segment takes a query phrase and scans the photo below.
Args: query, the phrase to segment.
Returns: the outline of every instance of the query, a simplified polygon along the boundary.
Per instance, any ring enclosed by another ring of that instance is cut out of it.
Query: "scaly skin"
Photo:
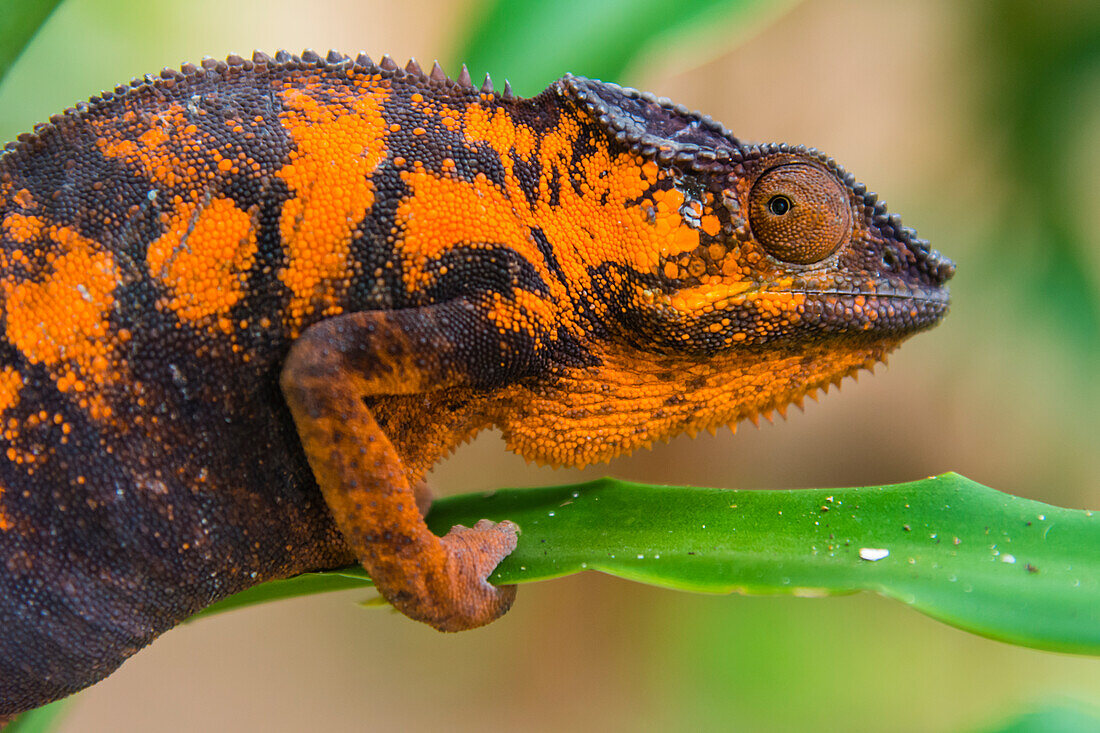
[[[528,101],[432,73],[359,59],[259,55],[161,73],[60,115],[9,147],[0,163],[0,716],[40,705],[98,681],[154,637],[208,604],[258,582],[359,560],[400,610],[445,631],[472,628],[502,614],[515,594],[483,580],[515,543],[515,525],[485,523],[438,538],[426,530],[416,500],[425,471],[467,436],[495,424],[520,455],[563,466],[601,461],[674,434],[731,423],[778,408],[877,361],[906,337],[943,317],[952,268],[828,158],[801,148],[746,145],[710,119],[618,86],[567,76]]]

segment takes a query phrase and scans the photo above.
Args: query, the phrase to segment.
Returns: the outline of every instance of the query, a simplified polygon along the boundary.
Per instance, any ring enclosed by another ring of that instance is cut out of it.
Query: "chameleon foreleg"
[[[393,443],[376,420],[363,397],[415,393],[476,383],[459,341],[448,336],[457,327],[467,334],[471,321],[479,319],[471,304],[461,300],[433,306],[405,310],[358,312],[327,319],[309,328],[293,345],[281,375],[281,383],[314,475],[339,528],[384,597],[404,614],[444,631],[457,631],[484,625],[506,612],[515,597],[515,586],[495,588],[486,582],[487,575],[516,546],[517,525],[479,521],[474,528],[455,527],[442,539],[431,533],[421,517],[415,487],[422,477],[409,475]]]

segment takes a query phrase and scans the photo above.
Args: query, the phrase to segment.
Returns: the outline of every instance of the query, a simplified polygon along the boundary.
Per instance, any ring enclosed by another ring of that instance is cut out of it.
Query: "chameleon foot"
[[[447,598],[449,607],[444,614],[431,620],[422,619],[441,631],[458,631],[482,626],[500,617],[511,607],[516,595],[516,585],[496,587],[487,582],[487,578],[501,561],[516,547],[519,527],[509,520],[498,523],[483,519],[470,528],[460,525],[455,526],[441,539],[448,556],[447,567],[451,588]]]

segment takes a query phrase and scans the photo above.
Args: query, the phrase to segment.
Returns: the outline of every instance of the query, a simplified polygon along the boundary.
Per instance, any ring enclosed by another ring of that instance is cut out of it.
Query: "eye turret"
[[[750,194],[750,224],[756,240],[774,257],[785,262],[797,264],[811,264],[821,261],[837,250],[851,234],[851,212],[846,191],[834,176],[810,164],[792,163],[775,167],[762,174],[754,184]]]

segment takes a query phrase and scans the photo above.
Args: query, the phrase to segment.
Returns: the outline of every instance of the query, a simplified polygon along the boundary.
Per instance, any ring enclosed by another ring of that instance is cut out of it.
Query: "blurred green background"
[[[807,143],[833,154],[957,264],[953,312],[942,326],[907,345],[881,370],[776,425],[674,442],[586,472],[537,469],[506,453],[497,435],[484,435],[434,472],[439,493],[577,481],[608,473],[643,481],[751,488],[876,484],[954,470],[1001,490],[1069,507],[1100,507],[1100,386],[1095,379],[1100,352],[1100,2],[810,1],[799,3],[632,0],[493,3],[446,0],[265,2],[66,0],[0,86],[0,138],[9,139],[75,101],[129,78],[210,55],[308,47],[443,60],[452,73],[457,58],[528,95],[567,70],[652,90],[713,115],[745,140]],[[709,597],[662,591],[590,574],[526,587],[509,616],[482,630],[447,637],[385,611],[358,609],[359,591],[285,602],[216,617],[171,632],[79,698],[62,731],[321,730],[519,730],[990,731],[1028,709],[1057,711],[1020,720],[1021,730],[1088,730],[1086,716],[1100,704],[1100,661],[1021,649],[967,635],[871,595],[818,599]]]

